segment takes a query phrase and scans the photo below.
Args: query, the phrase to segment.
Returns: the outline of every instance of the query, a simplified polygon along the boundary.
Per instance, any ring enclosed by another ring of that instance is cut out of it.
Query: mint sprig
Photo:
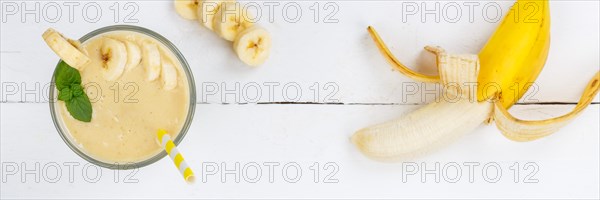
[[[55,80],[56,86],[59,91],[58,100],[64,101],[69,112],[74,118],[80,121],[87,122],[91,122],[92,108],[91,103],[87,95],[84,91],[81,85],[81,78],[80,74],[78,70],[70,66],[63,61],[61,61],[57,66]]]

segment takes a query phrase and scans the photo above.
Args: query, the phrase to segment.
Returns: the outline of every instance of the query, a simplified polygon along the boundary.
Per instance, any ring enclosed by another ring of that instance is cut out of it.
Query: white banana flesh
[[[79,41],[68,39],[58,32],[51,28],[49,28],[44,32],[42,36],[45,41],[50,48],[65,62],[69,65],[81,71],[86,65],[90,60],[85,51],[81,46]]]
[[[168,90],[166,91],[171,90],[177,87],[177,78],[178,74],[176,69],[174,65],[173,65],[171,61],[164,59],[163,58],[162,69],[161,80],[163,85],[163,89]]]
[[[213,30],[221,37],[229,41],[233,41],[239,33],[252,26],[253,26],[253,22],[250,19],[249,13],[238,4],[240,3],[232,2],[225,2],[221,4],[220,8],[214,17],[213,26]]]
[[[139,46],[133,42],[129,41],[123,41],[126,47],[127,51],[127,62],[125,68],[126,71],[129,71],[137,67],[141,62],[142,55],[141,50]]]
[[[157,45],[153,43],[149,42],[144,42],[142,45],[142,65],[144,66],[147,76],[146,75],[148,81],[153,81],[157,79],[160,75],[161,71],[161,55]]]
[[[365,128],[358,131],[352,136],[351,140],[358,148],[362,153],[375,160],[384,161],[399,161],[416,157],[440,148],[448,144],[466,133],[471,132],[485,121],[489,119],[492,108],[492,104],[485,102],[480,103],[476,102],[471,102],[466,99],[462,99],[457,102],[449,102],[442,100],[428,104],[428,105],[400,118],[381,124]]]
[[[262,28],[256,26],[247,29],[241,32],[235,39],[233,44],[234,50],[240,59],[245,63],[251,66],[257,66],[262,64],[268,59],[272,45],[272,41],[269,32]]]
[[[109,81],[114,81],[118,79],[123,73],[127,62],[127,49],[124,43],[114,39],[104,37],[102,43],[101,50],[100,48],[102,62],[103,62],[102,69],[103,67],[102,73],[104,78]]]
[[[200,1],[200,3],[197,9],[197,14],[199,23],[205,27],[211,30],[213,30],[214,18],[220,8],[222,3],[227,1],[228,2],[236,2],[232,0],[202,0],[204,1]]]
[[[197,10],[199,3],[200,0],[175,0],[174,2],[174,6],[176,11],[179,15],[185,19],[192,20],[198,19],[197,14]]]

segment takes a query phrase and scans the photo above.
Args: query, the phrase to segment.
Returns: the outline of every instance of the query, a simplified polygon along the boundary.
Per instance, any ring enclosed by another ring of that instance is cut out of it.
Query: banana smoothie
[[[150,158],[158,154],[163,150],[156,140],[156,133],[158,129],[165,129],[175,139],[186,122],[188,112],[190,108],[190,89],[187,77],[178,58],[170,49],[157,40],[144,34],[132,31],[110,31],[96,36],[76,46],[90,59],[84,65],[72,66],[80,72],[81,84],[91,103],[91,107],[93,111],[89,122],[79,120],[73,117],[64,101],[58,101],[57,111],[72,142],[83,152],[94,159],[107,163],[136,163]]]

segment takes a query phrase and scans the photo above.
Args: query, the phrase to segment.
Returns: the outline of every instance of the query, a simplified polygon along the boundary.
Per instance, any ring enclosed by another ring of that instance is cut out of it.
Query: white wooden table
[[[489,197],[503,198],[530,197],[599,198],[599,99],[572,123],[552,136],[528,143],[517,143],[504,138],[495,126],[483,126],[442,150],[421,158],[393,164],[371,161],[359,153],[349,141],[349,136],[360,128],[394,118],[413,110],[432,100],[432,95],[423,100],[418,96],[410,96],[403,101],[403,85],[412,81],[391,69],[367,34],[366,27],[373,24],[399,59],[421,72],[434,73],[433,58],[421,49],[426,45],[439,45],[454,53],[477,53],[498,24],[493,9],[500,8],[504,16],[512,1],[478,2],[471,23],[465,2],[440,1],[440,23],[435,22],[435,14],[428,14],[423,22],[419,13],[412,15],[402,11],[408,4],[433,10],[435,2],[366,1],[318,2],[318,10],[313,1],[281,2],[273,8],[273,21],[269,22],[267,2],[255,2],[264,13],[259,23],[272,33],[274,46],[271,57],[265,65],[255,69],[247,67],[237,59],[230,45],[196,22],[183,20],[174,11],[171,1],[118,2],[118,10],[111,1],[87,2],[40,1],[38,12],[22,15],[25,9],[33,9],[36,3],[2,1],[0,71],[2,97],[0,105],[0,139],[2,171],[1,198],[109,198],[113,197],[164,198],[329,198],[422,198]],[[47,101],[47,86],[57,59],[41,38],[42,32],[50,26],[72,37],[79,37],[92,30],[116,23],[142,26],[158,32],[173,42],[188,59],[196,80],[198,102],[193,125],[179,147],[199,177],[196,184],[187,186],[167,158],[138,170],[114,171],[90,165],[71,151],[59,137],[52,122]],[[526,101],[510,109],[514,115],[528,119],[543,119],[570,112],[588,80],[599,68],[599,3],[595,1],[552,1],[552,45],[546,67],[537,80],[537,91]],[[455,24],[446,18],[455,18],[456,9],[445,5],[456,3],[464,14]],[[255,98],[257,84],[263,93],[256,103],[244,103]],[[55,3],[60,8],[61,18],[54,23],[50,22],[56,15]],[[75,3],[72,23],[66,4]],[[300,8],[302,14],[296,23],[289,22],[297,16],[293,8]],[[96,16],[94,3],[102,9],[97,22],[92,22]],[[331,19],[336,23],[324,23],[324,19],[337,7]],[[276,104],[290,100],[315,104]],[[238,82],[241,87],[232,94],[223,94],[226,89],[233,90]],[[268,85],[278,84],[270,96]],[[131,23],[125,18],[135,8]],[[217,85],[220,90],[213,93],[209,85]],[[300,88],[301,96],[295,99],[295,88]],[[486,16],[482,15],[483,7],[489,8]]]

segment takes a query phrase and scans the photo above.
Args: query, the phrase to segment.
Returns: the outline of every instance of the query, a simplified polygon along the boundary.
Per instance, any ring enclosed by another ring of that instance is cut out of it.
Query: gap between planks
[[[325,103],[321,102],[267,102],[245,103],[229,103],[207,102],[196,102],[197,105],[356,105],[379,106],[412,106],[425,105],[428,103],[360,103],[352,102],[348,103],[338,102]],[[514,105],[576,105],[578,102],[529,102],[527,103],[517,103]],[[2,101],[0,104],[45,104],[49,102],[20,101]],[[600,102],[592,102],[591,105],[600,105]]]

